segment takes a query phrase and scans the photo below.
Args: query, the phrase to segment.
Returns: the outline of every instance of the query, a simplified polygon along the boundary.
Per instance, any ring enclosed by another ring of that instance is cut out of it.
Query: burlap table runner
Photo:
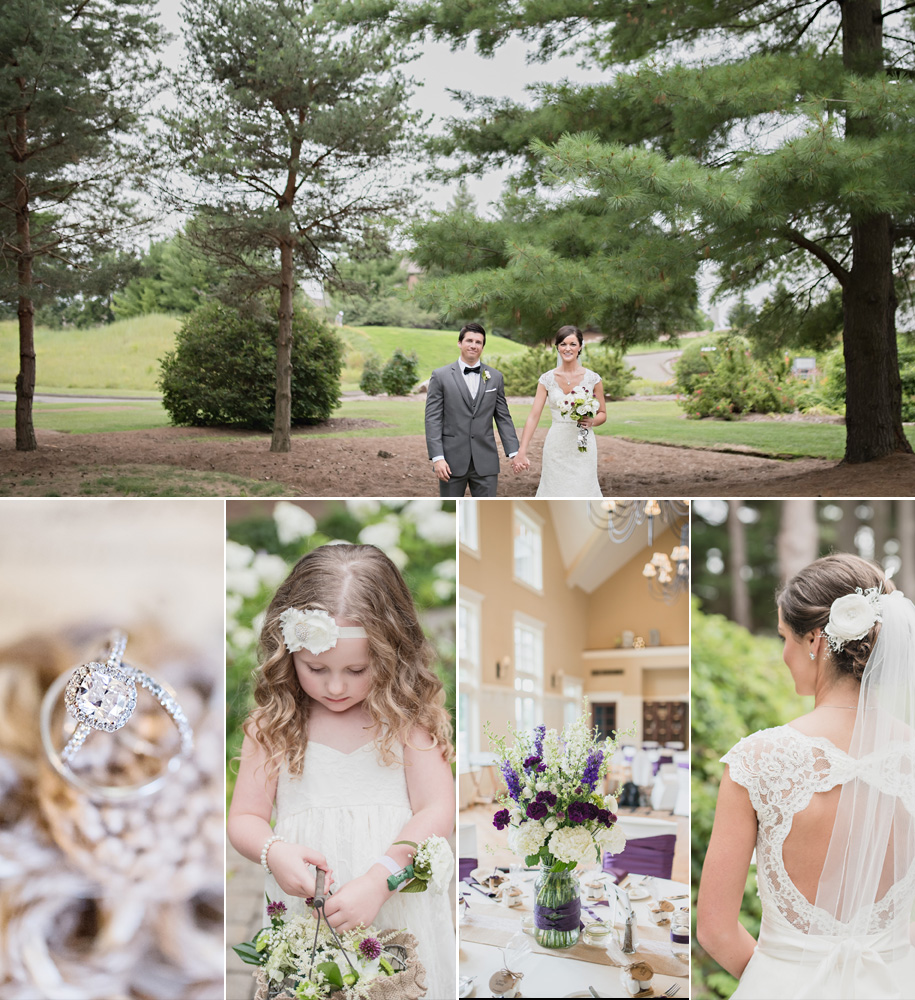
[[[520,906],[510,908],[491,902],[477,893],[473,893],[468,914],[470,920],[461,924],[460,935],[462,940],[503,948],[521,928],[521,920],[526,915],[532,914],[532,900],[526,893]],[[681,961],[672,955],[670,949],[669,925],[656,926],[647,920],[647,908],[636,903],[636,912],[640,920],[638,926],[639,947],[636,954],[627,957],[629,963],[646,961],[656,974],[678,977],[687,976],[689,967],[688,961]],[[618,964],[610,958],[603,946],[586,945],[582,939],[573,947],[564,949],[542,948],[531,934],[529,940],[533,952],[597,964],[614,966]],[[592,903],[586,904],[602,916],[607,907]]]

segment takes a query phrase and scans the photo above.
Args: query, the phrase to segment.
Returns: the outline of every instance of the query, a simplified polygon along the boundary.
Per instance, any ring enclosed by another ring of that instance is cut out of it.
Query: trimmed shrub
[[[601,375],[604,394],[607,400],[624,398],[631,393],[630,385],[635,369],[626,364],[620,352],[605,344],[587,345],[582,355],[582,364]]]
[[[379,395],[384,392],[384,386],[382,376],[382,370],[380,360],[375,354],[369,354],[366,358],[364,363],[362,375],[359,384],[360,390],[367,394],[372,396]]]
[[[695,419],[711,416],[729,420],[738,418],[745,413],[780,413],[791,412],[796,408],[793,393],[789,388],[790,381],[784,361],[770,362],[770,368],[753,358],[744,339],[740,337],[726,336],[720,340],[714,356],[707,352],[711,368],[707,374],[697,373],[688,377],[694,388],[680,402],[688,417]]]
[[[503,374],[506,395],[515,396],[534,396],[540,375],[551,368],[556,368],[556,355],[553,349],[541,346],[530,348],[522,354],[504,360],[497,357],[492,360],[491,366]]]
[[[410,393],[418,380],[418,359],[415,353],[404,354],[398,347],[381,371],[381,380],[384,391],[390,395],[406,395]]]
[[[676,391],[685,394],[692,393],[697,386],[699,378],[706,376],[713,370],[718,348],[708,350],[708,344],[703,352],[703,344],[694,343],[687,346],[674,364]]]
[[[163,393],[163,404],[173,424],[195,426],[235,426],[270,431],[274,422],[278,320],[264,311],[245,313],[215,301],[205,304],[189,315],[176,336],[176,348],[162,358],[159,385]],[[292,372],[292,424],[314,424],[326,420],[339,403],[343,348],[331,329],[308,308],[298,308],[293,319]]]

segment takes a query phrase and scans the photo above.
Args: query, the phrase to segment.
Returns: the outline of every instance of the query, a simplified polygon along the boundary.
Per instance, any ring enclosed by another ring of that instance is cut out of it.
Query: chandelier
[[[661,499],[629,499],[619,500],[606,498],[599,501],[588,501],[589,516],[594,525],[607,532],[612,541],[621,543],[629,539],[637,528],[647,523],[648,545],[653,545],[655,521],[679,534],[680,542],[670,553],[654,552],[651,559],[643,568],[642,575],[648,579],[649,591],[653,596],[672,604],[689,583],[689,502],[685,500]]]

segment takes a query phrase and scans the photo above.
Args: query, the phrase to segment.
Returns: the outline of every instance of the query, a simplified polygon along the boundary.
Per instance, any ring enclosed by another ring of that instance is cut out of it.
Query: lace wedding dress
[[[578,427],[574,420],[560,412],[560,405],[568,395],[561,390],[555,378],[555,373],[551,370],[542,375],[538,381],[546,388],[551,418],[551,425],[543,445],[541,477],[536,497],[602,497],[597,475],[597,447],[593,429],[589,432],[587,452],[578,451]],[[601,380],[600,375],[585,368],[582,384],[591,391]]]
[[[763,913],[758,945],[733,996],[734,1000],[806,998],[902,998],[915,996],[915,954],[908,933],[915,895],[915,862],[912,843],[892,843],[886,856],[872,858],[872,890],[893,870],[889,885],[871,893],[874,902],[859,909],[852,924],[838,920],[833,913],[809,901],[792,882],[785,868],[782,851],[795,817],[809,806],[815,794],[853,784],[861,793],[887,800],[904,818],[899,828],[906,829],[915,810],[912,775],[913,755],[911,740],[888,740],[883,750],[854,759],[824,738],[807,736],[789,725],[760,731],[742,740],[721,759],[729,765],[731,778],[747,790],[758,819],[756,858],[759,895]],[[817,901],[824,885],[822,875]]]
[[[285,841],[307,845],[324,853],[333,872],[336,888],[367,871],[395,840],[412,815],[403,765],[385,766],[379,759],[372,743],[347,754],[323,744],[308,741],[302,775],[292,776],[282,767],[276,793],[276,831]],[[428,892],[393,895],[382,907],[373,923],[380,929],[403,929],[415,935],[419,943],[418,952],[426,971],[427,1000],[452,1000],[455,995],[455,950],[454,927],[448,895]],[[272,900],[284,900],[290,915],[304,912],[304,900],[284,894],[271,875],[266,878],[266,895]]]

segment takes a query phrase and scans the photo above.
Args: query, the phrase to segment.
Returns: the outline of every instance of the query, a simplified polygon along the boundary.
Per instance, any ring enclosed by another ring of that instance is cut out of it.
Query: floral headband
[[[339,638],[369,638],[366,630],[360,626],[349,627],[337,625],[333,616],[323,610],[315,609],[300,610],[291,607],[284,610],[279,617],[286,646],[290,653],[306,649],[315,656],[335,647]]]
[[[828,623],[823,629],[829,648],[834,652],[840,652],[846,642],[863,639],[877,622],[882,622],[879,600],[881,588],[873,587],[863,591],[859,586],[854,593],[838,598],[832,603]]]

